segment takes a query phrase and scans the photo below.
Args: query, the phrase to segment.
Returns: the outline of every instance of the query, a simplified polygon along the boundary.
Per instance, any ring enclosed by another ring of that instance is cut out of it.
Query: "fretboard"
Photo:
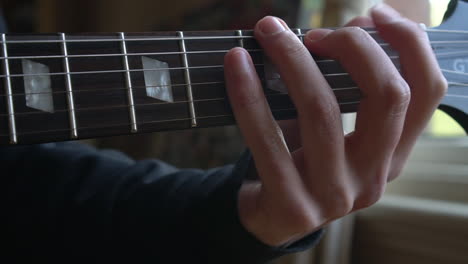
[[[279,76],[253,37],[252,31],[213,31],[209,32],[160,32],[144,33],[72,34],[2,35],[1,48],[1,58],[2,70],[0,86],[0,145],[38,143],[160,131],[227,125],[235,123],[225,90],[223,62],[224,55],[232,48],[242,46],[251,54],[273,114],[277,120],[292,118],[296,115],[294,105],[289,98]],[[314,57],[320,69],[334,91],[342,112],[352,112],[357,110],[361,96],[359,88],[338,62],[326,58]],[[398,64],[397,54],[377,36],[376,32],[369,30],[394,62]],[[304,30],[296,29],[297,36],[302,39]]]

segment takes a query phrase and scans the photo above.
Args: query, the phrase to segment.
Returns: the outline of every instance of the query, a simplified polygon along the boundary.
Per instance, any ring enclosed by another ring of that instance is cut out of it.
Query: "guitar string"
[[[199,54],[214,53],[219,52],[223,53],[228,51],[222,50],[216,50],[212,51],[200,51],[170,52],[146,53],[139,53],[135,54],[131,53],[125,54],[97,54],[103,56],[117,56],[121,57],[126,56],[141,56],[142,54],[153,55],[171,55],[190,54],[190,53],[194,54],[198,53]],[[44,74],[20,74],[0,75],[0,78],[13,77],[38,76],[66,75],[71,74],[89,74],[104,73],[123,72],[127,72],[125,69],[120,71],[96,71],[74,72],[67,73],[65,72],[54,73]],[[85,55],[71,55],[65,56],[61,55],[41,56],[17,56],[19,57],[12,56],[2,57],[2,59],[7,59],[11,60],[23,58],[63,58],[67,57],[70,58],[93,57],[98,57],[91,54],[87,54]],[[146,71],[179,70],[185,70],[186,68],[178,67],[180,68],[170,68],[148,69],[133,69],[129,71]],[[261,52],[261,49],[257,49],[255,50],[251,50],[251,52]],[[202,67],[200,66],[196,67],[192,66],[187,69],[194,69]],[[242,37],[246,38],[250,36],[234,36],[237,37]],[[398,56],[390,56],[390,58],[398,58]],[[298,34],[298,36],[302,36],[305,34]],[[206,67],[214,67],[212,66],[203,66]],[[385,43],[379,45],[387,45]],[[319,59],[316,63],[320,63]],[[112,40],[119,41],[119,40],[112,39]],[[177,39],[183,39],[178,37]],[[126,40],[132,40],[131,38]]]
[[[112,57],[135,56],[155,56],[176,55],[180,55],[201,54],[222,53],[226,53],[230,50],[195,50],[193,51],[180,51],[158,52],[132,53],[120,53],[98,54],[78,54],[72,55],[68,54],[67,56],[63,55],[54,55],[32,56],[14,56],[0,57],[0,59],[16,60],[19,59],[52,59],[75,58],[85,58],[92,57],[90,58],[99,57]],[[263,49],[247,49],[245,50],[251,53],[255,53],[259,52],[260,53],[264,51]],[[325,59],[322,61],[329,61],[329,59]]]
[[[434,53],[438,58],[443,57],[457,56],[462,55],[468,55],[468,50],[466,51],[462,51],[446,52],[442,52],[438,53],[436,52]]]
[[[184,83],[168,84],[141,86],[132,86],[132,89],[136,90],[140,90],[150,88],[165,88],[169,87],[174,89],[179,87],[184,88],[188,85],[194,86],[193,87],[205,85],[223,85],[226,83],[222,81],[218,81],[216,82],[198,82]],[[121,87],[117,88],[113,87],[114,88],[108,88],[86,89],[77,89],[73,91],[74,94],[94,92],[103,92],[118,91],[120,90],[125,91],[129,89],[126,87]],[[37,95],[54,95],[65,94],[68,92],[64,90],[63,91],[41,92],[33,92],[27,93],[23,92],[13,93],[10,95],[14,97],[16,96]],[[337,88],[331,87],[332,91],[336,91],[354,89],[360,89],[357,87],[349,87]],[[454,86],[468,86],[468,84],[453,82],[449,82],[449,85]],[[270,79],[260,78],[261,81],[274,81],[281,80],[281,78],[272,78]],[[441,69],[443,71],[447,71],[453,74],[463,74],[463,73]],[[3,97],[10,96],[5,94],[0,94],[0,98]]]
[[[163,106],[179,104],[185,104],[193,102],[194,103],[206,102],[211,101],[226,101],[229,97],[216,97],[218,98],[198,99],[194,100],[190,101],[191,100],[183,100],[171,102],[165,102],[143,103],[138,103],[133,105],[134,107],[155,106]],[[127,108],[131,105],[127,104],[116,105],[97,107],[88,107],[76,108],[72,110],[76,111],[103,110],[117,108]],[[31,112],[16,112],[13,114],[0,114],[0,117],[5,116],[11,116],[9,115],[17,116],[33,114],[47,114],[48,112],[29,111]],[[331,89],[337,93],[345,91],[357,92],[361,90],[357,87],[346,87],[342,88],[337,88]],[[265,94],[266,99],[272,99],[273,97],[286,96],[289,94],[283,93],[275,93],[271,92]],[[65,109],[56,109],[53,113],[67,112],[71,110],[67,108]],[[121,98],[125,100],[127,98]]]
[[[468,34],[468,31],[464,30],[455,30],[439,29],[435,29],[430,28],[426,29],[426,32],[433,33],[442,33],[459,34]]]
[[[43,74],[44,73],[30,74],[14,74],[6,75],[4,74],[0,75],[0,78],[15,77],[38,76],[46,76],[63,75],[86,74],[96,74],[117,73],[149,71],[182,70],[188,69],[190,70],[195,69],[214,68],[225,67],[222,65],[212,65],[208,66],[201,66],[179,67],[160,68],[152,69],[142,69],[120,70],[113,70],[93,71],[71,72],[59,72]],[[452,52],[448,53],[444,53],[440,54],[434,53],[438,56],[447,56],[456,55]],[[325,59],[323,60],[317,60],[316,63],[336,62],[333,60]],[[204,53],[216,53],[218,52],[223,53],[228,52],[223,50],[224,51],[207,51]],[[395,60],[399,58],[398,54],[397,55],[389,56],[390,59]],[[56,57],[54,54],[54,58],[62,58],[69,57],[75,55],[61,56]],[[255,64],[255,66],[265,66],[265,64],[258,63],[260,64]],[[93,57],[92,54],[82,56],[86,57]],[[124,53],[120,55],[115,55],[121,57],[126,56]],[[255,52],[260,51],[261,53],[261,50],[255,50]],[[338,74],[346,74],[344,73],[335,73]],[[76,56],[81,56],[80,54]],[[391,53],[392,51],[388,52]],[[15,59],[14,57],[11,58]]]
[[[62,55],[53,55],[31,56],[14,56],[0,57],[0,60],[4,60],[6,59],[10,60],[31,59],[53,59],[76,58],[85,58],[106,57],[141,56],[159,56],[182,55],[210,54],[213,53],[226,53],[230,50],[195,50],[193,51],[185,51],[155,52],[129,53],[126,54],[122,53],[96,54],[88,54]],[[245,49],[250,53],[263,52],[263,49]],[[432,45],[433,50],[439,47],[447,47],[445,46]],[[382,47],[387,46],[387,44],[378,44]],[[458,43],[449,43],[452,44],[460,44]],[[394,50],[390,50],[391,53]],[[451,54],[450,52],[446,54]],[[327,61],[326,59],[322,61]],[[468,41],[465,43],[468,44]]]
[[[68,128],[66,129],[56,129],[44,130],[29,132],[18,133],[15,135],[25,135],[40,134],[54,132],[68,132],[72,130]],[[135,124],[140,125],[162,123],[182,121],[189,121],[193,118],[182,118],[180,119],[174,119],[162,120],[142,122],[138,122]],[[123,126],[131,126],[133,123],[125,122],[127,123],[115,124],[111,125],[99,126],[79,127],[78,130],[90,129],[109,128]],[[233,115],[217,115],[215,116],[203,116],[197,117],[197,120],[201,120],[205,119],[214,118],[233,117]],[[285,111],[295,111],[295,108],[285,108],[283,109],[270,110],[274,113],[278,114]],[[349,105],[356,105],[361,102],[349,102],[347,103],[339,103],[338,106]],[[460,96],[449,94],[445,96],[453,97],[468,98],[468,96]],[[9,137],[9,134],[4,134],[0,133],[0,137]]]
[[[453,86],[468,87],[468,83],[462,83],[452,82],[448,82],[449,85]]]
[[[444,69],[441,69],[442,73],[443,72],[459,75],[466,76],[468,76],[468,73],[467,73],[456,71]]]
[[[449,97],[456,98],[468,98],[468,95],[461,95],[448,94],[445,96]]]
[[[191,118],[184,118],[180,119],[171,119],[161,120],[142,122],[138,122],[135,124],[140,125],[156,123],[163,123],[181,121],[188,121],[193,119]],[[111,127],[125,126],[132,125],[131,121],[126,123],[116,124],[111,125],[99,126],[79,127],[80,130],[87,129],[112,128]],[[20,133],[15,134],[17,135],[37,134],[53,132],[68,131],[72,130],[68,128],[66,129],[60,129],[46,130],[30,132]],[[215,116],[199,116],[195,118],[198,120],[212,118],[233,117],[233,115],[217,115]],[[295,111],[295,108],[285,108],[283,109],[271,109],[272,113],[280,113],[284,111]],[[350,102],[338,103],[339,106],[350,105],[356,105],[360,103],[360,101]],[[445,96],[460,98],[468,98],[468,96],[449,94]],[[5,136],[7,137],[11,135],[7,134],[4,134],[0,133],[0,136]],[[223,101],[228,98],[224,98]],[[122,107],[128,107],[127,105]],[[286,94],[281,94],[284,95]]]
[[[145,72],[152,71],[150,72],[159,71],[178,71],[178,70],[182,71],[187,69],[190,70],[198,70],[209,69],[224,68],[224,65],[211,65],[207,66],[199,66],[179,67],[157,68],[144,69],[142,68],[133,69],[125,70],[126,69],[118,70],[111,70],[89,71],[78,71],[64,72],[42,73],[18,74],[0,75],[0,78],[5,78],[9,77],[11,78],[41,76],[39,77],[50,76],[74,75],[97,74],[122,73],[130,72],[134,72],[138,73],[141,72]],[[325,77],[339,75],[350,75],[346,72],[338,72],[336,73],[330,73],[324,74]],[[253,65],[257,67],[265,66],[267,65],[262,63],[258,63]],[[399,59],[396,57],[390,59],[394,60]]]
[[[131,88],[135,90],[141,90],[149,88],[168,88],[166,87],[175,88],[181,88],[185,89],[187,85],[195,86],[210,85],[225,85],[225,81],[219,81],[215,82],[198,82],[186,83],[161,85],[139,86],[132,86]],[[126,87],[121,87],[117,88],[113,87],[114,88],[108,88],[86,89],[77,89],[73,90],[73,94],[92,92],[102,92],[117,91],[121,90],[126,91],[129,89]],[[15,96],[38,95],[47,95],[64,94],[69,93],[64,90],[62,91],[43,92],[19,93],[14,93],[10,96]],[[330,88],[335,91],[344,90],[354,89],[359,87],[350,87],[334,88]],[[283,80],[280,78],[272,78],[270,79],[260,78],[260,81],[266,82],[267,81],[272,81]],[[8,96],[10,95],[0,94],[0,98]]]
[[[157,37],[152,36],[148,37],[126,38],[125,40],[126,42],[137,41],[177,41],[184,40],[182,41],[191,40],[224,40],[255,39],[255,36],[249,36],[243,35],[241,36],[190,36],[178,37],[174,36],[164,37],[161,36]],[[106,37],[113,37],[109,38],[80,39],[69,39],[64,40],[56,39],[30,40],[12,40],[0,41],[0,44],[6,43],[7,44],[29,44],[52,43],[79,43],[102,42],[122,42],[121,38],[112,38],[118,36],[117,32],[115,35],[109,35]],[[457,34],[468,34],[467,31],[459,30],[448,30],[426,29],[426,33],[434,33]],[[378,35],[379,33],[374,29],[370,29],[362,28],[365,30],[371,35]],[[302,34],[295,34],[299,37],[305,37],[306,33]],[[44,35],[44,37],[55,37],[55,35]],[[250,30],[243,30],[242,33],[249,32],[253,32]],[[237,31],[228,31],[225,33],[232,32],[233,34]],[[185,33],[190,33],[189,31],[185,31]],[[72,37],[75,35],[67,35]],[[296,28],[291,30],[297,30]],[[308,29],[302,31],[308,31]]]
[[[193,118],[175,118],[177,119],[158,120],[142,122],[136,122],[137,125],[141,125],[161,123],[190,121]],[[79,127],[78,130],[109,128],[123,126],[130,126],[135,123],[128,122],[123,123],[115,124],[110,125]],[[16,133],[16,135],[24,135],[37,134],[55,132],[68,132],[72,130],[68,128],[58,129],[44,130],[29,132]],[[197,120],[200,120],[214,118],[235,117],[232,113],[227,115],[223,115],[205,116],[196,117]],[[282,109],[270,110],[275,114],[280,114],[281,112],[292,111],[296,111],[296,108],[286,108]],[[340,103],[339,106],[354,105],[360,104],[358,102],[349,102],[345,103]],[[8,134],[4,134],[0,133],[0,137],[10,136]]]
[[[169,87],[174,88],[180,86],[185,86],[190,85],[187,83],[182,83],[180,84],[161,85],[147,86],[133,86],[132,89],[142,89],[160,87],[164,88],[165,87]],[[66,91],[53,91],[51,92],[43,92],[21,93],[12,93],[11,96],[32,95],[56,94],[67,93]],[[105,89],[107,88],[95,89],[87,89],[77,90],[73,93],[85,92],[100,91],[114,91],[128,89],[125,87],[118,88],[111,88]],[[224,84],[224,82],[194,82],[189,84],[195,86],[198,85],[221,84]],[[324,74],[325,77],[334,76],[343,76],[350,75],[347,73],[334,73],[332,74]],[[465,73],[461,73],[461,72],[442,69],[443,72],[452,73],[450,74],[468,75]],[[281,78],[277,78],[267,79],[261,78],[262,81],[271,81],[278,80]],[[14,76],[10,75],[10,77],[23,77],[28,75],[16,75]],[[159,69],[147,69],[147,71],[155,71]],[[10,96],[5,94],[4,94],[0,94],[0,97]],[[44,74],[33,74],[36,76],[44,76]],[[255,64],[255,66],[264,66],[264,64]],[[338,63],[336,60],[332,62]],[[126,72],[124,69],[122,72]],[[211,66],[214,67],[218,67],[218,66]],[[220,68],[224,66],[219,66]]]
[[[124,104],[108,106],[96,107],[89,107],[75,108],[72,110],[76,112],[85,111],[93,111],[106,110],[122,108],[127,108],[130,106],[139,107],[152,106],[156,107],[161,106],[192,103],[215,102],[224,102],[228,101],[228,97],[218,97],[216,98],[203,99],[191,100],[185,100],[170,102],[139,103],[134,105]],[[40,115],[38,114],[48,114],[65,113],[71,110],[67,108],[68,109],[58,109],[51,113],[47,112],[32,111],[28,112],[17,112],[13,114],[0,114],[0,117],[15,116]],[[275,94],[271,93],[265,95],[266,100],[274,98],[272,97],[289,96],[285,93],[279,93]],[[350,87],[348,88],[341,88],[333,89],[334,92],[338,92],[344,90],[357,91],[361,90],[357,87]],[[465,98],[468,96],[447,93],[445,96],[448,96],[458,98]],[[463,86],[468,87],[468,84],[449,83],[449,85],[459,86]],[[342,102],[338,104],[346,104],[350,102]],[[338,98],[338,95],[334,95]],[[360,102],[359,100],[354,102]]]
[[[162,123],[191,121],[193,118],[181,118],[177,119],[160,120],[141,122],[136,122],[136,125],[142,125]],[[65,129],[58,129],[44,130],[29,132],[16,133],[17,136],[26,135],[31,135],[48,133],[53,132],[69,132],[71,131],[70,127]],[[101,129],[133,125],[135,123],[128,122],[123,123],[109,125],[97,126],[79,127],[78,130],[95,129]],[[227,115],[203,116],[196,117],[197,120],[200,120],[214,118],[223,118],[228,117],[230,118],[235,117],[231,114]],[[296,111],[296,108],[286,108],[282,109],[270,110],[274,114],[279,114],[283,112],[290,111]],[[357,105],[361,102],[348,102],[344,103],[338,103],[339,106],[351,105]],[[0,133],[0,137],[9,137],[9,134],[4,134]],[[455,96],[458,97],[468,98],[468,96]],[[452,97],[455,95],[447,95]]]
[[[232,36],[187,36],[184,34],[184,37],[172,36],[167,37],[165,36],[156,36],[129,38],[130,37],[125,38],[125,42],[146,41],[181,41],[214,40],[255,40],[254,36],[245,35],[239,36],[234,35]],[[106,36],[108,38],[100,38],[96,37],[91,39],[69,39],[75,35],[66,34],[68,38],[66,40],[56,39],[27,40],[11,40],[1,41],[0,39],[0,44],[6,43],[7,44],[33,44],[56,43],[84,43],[107,42],[120,42],[124,41],[120,38],[118,38],[119,34],[114,34]],[[59,37],[59,34],[55,35],[48,34],[42,37]],[[376,35],[379,33],[376,31],[367,31],[371,35]],[[294,34],[298,37],[305,37],[306,34]],[[227,31],[233,34],[237,31]],[[249,31],[242,30],[243,34]],[[190,32],[185,31],[184,33],[188,33]],[[8,33],[6,36],[8,37]]]
[[[37,74],[20,74],[0,75],[0,78],[11,77],[42,76],[67,75],[67,73],[63,72],[54,73],[44,74],[41,73]],[[128,70],[116,70],[114,71],[96,71],[74,72],[69,73],[71,74],[88,74],[111,73],[124,73]],[[184,67],[179,67],[175,68],[168,68],[146,69],[137,69],[129,70],[133,72],[145,71],[180,70],[187,69]],[[215,65],[211,66],[193,66],[187,68],[189,69],[196,69],[225,67],[222,65]],[[334,63],[339,65],[339,62],[334,60],[317,60],[316,63]],[[349,73],[342,72],[340,73],[324,74],[325,77],[329,76],[338,75],[346,75]],[[174,87],[180,85],[189,85],[187,84],[174,84],[172,85],[158,85],[153,87],[158,87],[169,86]],[[437,57],[449,55],[454,55],[454,53],[436,53]],[[61,91],[57,92],[50,92],[28,93],[29,95],[36,94],[61,93]],[[399,56],[388,56],[393,60],[399,59]],[[459,74],[463,74],[455,71],[444,70],[451,73]],[[25,95],[22,93],[15,93],[11,96],[21,95]],[[145,87],[133,87],[137,89],[142,88],[152,87],[150,85]],[[265,64],[253,64],[256,66],[265,66]],[[199,84],[205,84],[204,82]],[[0,95],[1,96],[7,96],[5,95]],[[192,84],[197,84],[196,82]],[[89,89],[85,91],[90,91]]]

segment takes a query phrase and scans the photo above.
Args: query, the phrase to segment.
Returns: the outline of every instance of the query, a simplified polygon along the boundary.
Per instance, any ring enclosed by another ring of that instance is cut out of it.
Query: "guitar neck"
[[[275,119],[287,119],[295,117],[296,111],[274,66],[270,63],[253,37],[253,31],[207,31],[203,32],[163,32],[141,33],[8,35],[2,35],[2,71],[0,86],[0,145],[38,143],[160,131],[227,125],[235,123],[226,94],[223,69],[223,58],[227,51],[235,47],[244,47],[251,55],[258,74],[264,85],[265,93]],[[356,112],[361,95],[354,82],[337,61],[315,57],[318,66],[334,91],[342,112]],[[396,55],[374,32],[370,32],[397,65],[398,60]],[[302,38],[302,30],[296,28],[297,37]]]

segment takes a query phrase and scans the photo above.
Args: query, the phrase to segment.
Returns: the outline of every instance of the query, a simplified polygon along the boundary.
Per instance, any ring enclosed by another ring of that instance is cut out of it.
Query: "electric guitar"
[[[265,56],[250,31],[232,31],[123,33],[81,34],[38,34],[34,35],[2,34],[0,41],[0,62],[2,69],[0,76],[0,145],[28,144],[160,131],[226,125],[235,123],[225,90],[223,67],[223,58],[227,51],[236,46],[244,47],[251,54],[257,71],[263,83],[266,96],[274,116],[277,120],[293,118],[296,112],[278,73]],[[468,132],[468,23],[465,17],[468,13],[468,3],[459,1],[455,12],[439,27],[426,30],[442,70],[449,83],[449,89],[439,108],[449,114]],[[313,57],[332,88],[343,113],[357,111],[361,97],[360,89],[338,62],[325,58]],[[395,64],[399,68],[399,55],[380,38],[374,29],[366,29],[378,42]],[[299,38],[303,38],[305,30],[293,29]]]

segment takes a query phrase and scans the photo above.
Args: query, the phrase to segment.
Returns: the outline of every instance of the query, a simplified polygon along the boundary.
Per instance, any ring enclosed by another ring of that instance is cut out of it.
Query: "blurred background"
[[[409,164],[400,178],[389,185],[385,197],[375,206],[332,224],[328,229],[326,237],[316,249],[281,259],[277,263],[312,264],[379,263],[468,263],[468,141],[461,127],[442,112],[437,112],[415,149]],[[10,32],[124,32],[185,30],[251,29],[257,20],[266,15],[273,15],[283,18],[292,26],[305,28],[341,26],[357,15],[365,15],[369,8],[382,0],[225,0],[180,0],[174,1],[146,0],[0,0],[0,5]],[[150,158],[159,158],[181,167],[193,167],[208,168],[234,162],[245,147],[236,126],[227,127],[126,136],[84,141],[101,148],[116,148],[137,159]],[[431,26],[440,24],[450,0],[389,0],[385,1],[413,20]],[[354,115],[349,114],[342,117],[348,131],[353,129]]]

